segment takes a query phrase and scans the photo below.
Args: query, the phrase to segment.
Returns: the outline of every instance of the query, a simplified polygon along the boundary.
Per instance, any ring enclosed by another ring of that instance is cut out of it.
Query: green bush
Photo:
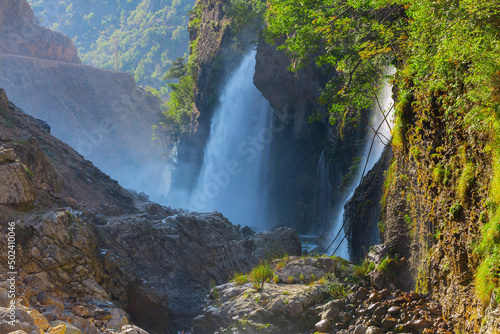
[[[268,262],[263,262],[258,266],[253,269],[248,275],[253,285],[254,289],[258,290],[256,291],[260,291],[263,289],[264,283],[273,277],[273,272]]]

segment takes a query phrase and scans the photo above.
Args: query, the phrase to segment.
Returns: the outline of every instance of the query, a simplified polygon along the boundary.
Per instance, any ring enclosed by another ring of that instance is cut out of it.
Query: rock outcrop
[[[81,64],[76,48],[70,38],[59,33],[54,32],[39,25],[32,10],[26,1],[12,0],[2,0],[0,3],[0,34],[2,37],[0,41],[0,54],[11,54],[28,57]]]
[[[153,197],[158,191],[158,182],[164,170],[163,152],[160,145],[152,145],[153,132],[151,126],[157,122],[160,109],[156,100],[152,95],[137,87],[133,78],[130,74],[109,71],[82,65],[70,56],[78,57],[70,39],[58,33],[53,32],[38,25],[26,0],[18,1],[0,0],[0,18],[4,15],[6,19],[0,19],[0,31],[3,37],[0,43],[0,83],[14,103],[32,116],[42,119],[50,125],[53,134],[73,147],[79,152],[125,186],[147,192]]]
[[[21,205],[31,203],[36,197],[36,192],[32,181],[29,174],[30,172],[25,165],[19,162],[13,149],[3,149],[0,145],[0,204],[10,204]]]
[[[301,258],[292,257],[274,261],[275,269],[274,282],[265,283],[261,291],[257,291],[251,283],[233,282],[214,287],[208,297],[201,314],[195,320],[195,332],[204,334],[219,333],[310,333],[314,332],[348,334],[354,333],[358,334],[413,333],[451,333],[452,325],[443,318],[441,305],[428,297],[417,293],[405,293],[398,290],[385,288],[375,289],[362,285],[367,283],[358,281],[360,277],[353,265],[337,258]],[[285,272],[301,273],[301,282],[291,279],[283,281],[275,278]],[[312,271],[317,275],[311,277]]]
[[[391,163],[393,154],[390,146],[387,146],[382,154],[381,158],[367,174],[363,178],[354,193],[351,200],[346,204],[344,214],[344,231],[347,237],[349,252],[349,257],[351,261],[359,263],[366,257],[371,246],[380,243],[380,236],[384,228],[380,214],[382,209],[380,201],[384,194],[385,171],[387,171]]]
[[[260,232],[248,237],[241,234],[238,229],[219,213],[183,213],[168,211],[152,204],[146,211],[154,212],[153,216],[147,214],[127,219],[110,219],[108,224],[97,229],[102,247],[107,249],[106,256],[120,260],[120,268],[130,268],[157,290],[166,295],[173,324],[177,329],[190,328],[192,318],[197,315],[202,304],[204,295],[208,292],[210,280],[220,284],[228,280],[232,273],[237,272],[248,271],[260,261],[276,254],[300,254],[300,244],[296,232],[288,228],[283,228],[270,232]]]
[[[228,5],[228,1],[202,0],[197,3],[194,9],[201,14],[193,14],[190,20],[200,20],[199,24],[190,24],[189,35],[192,44],[195,40],[196,49],[189,52],[196,55],[198,63],[198,69],[194,93],[194,103],[191,128],[191,132],[180,140],[177,156],[180,168],[176,172],[173,186],[179,188],[190,189],[194,187],[198,174],[203,162],[205,146],[210,136],[210,125],[215,109],[219,103],[219,94],[229,73],[237,66],[245,51],[249,49],[250,42],[256,38],[256,33],[247,31],[239,36],[234,36],[231,27],[232,18],[226,14],[225,9]]]
[[[360,142],[365,139],[364,126],[346,126],[342,137],[338,127],[330,124],[329,117],[324,105],[319,104],[318,99],[327,80],[332,74],[311,64],[291,73],[289,69],[291,62],[284,52],[277,49],[277,45],[268,45],[264,38],[260,37],[257,48],[254,82],[256,86],[268,100],[273,108],[279,131],[275,131],[271,148],[270,179],[274,181],[271,186],[270,197],[273,201],[271,206],[276,209],[274,222],[294,227],[304,234],[322,234],[330,223],[324,221],[323,217],[332,215],[328,208],[315,207],[317,175],[321,155],[324,154],[324,162],[330,176],[328,180],[332,207],[341,200],[342,191],[334,191],[340,188],[354,160],[360,153]],[[357,125],[363,124],[367,115],[365,113]]]

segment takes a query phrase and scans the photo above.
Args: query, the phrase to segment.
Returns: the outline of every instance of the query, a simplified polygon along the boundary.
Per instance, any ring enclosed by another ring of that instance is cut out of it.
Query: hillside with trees
[[[58,2],[54,0],[30,0],[29,2],[37,18],[42,25],[69,36],[75,44],[83,63],[97,67],[131,73],[139,85],[153,88],[158,90],[162,96],[166,96],[168,91],[163,80],[164,75],[176,58],[184,56],[188,49],[189,41],[187,28],[188,20],[188,13],[194,4],[194,0],[143,0],[139,1],[119,0],[98,1],[90,0]]]

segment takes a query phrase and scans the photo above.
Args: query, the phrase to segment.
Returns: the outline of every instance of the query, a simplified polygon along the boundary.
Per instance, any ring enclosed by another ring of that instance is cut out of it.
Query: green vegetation
[[[474,164],[470,162],[469,162],[465,164],[458,182],[457,189],[459,197],[462,201],[463,203],[466,199],[469,191],[472,187],[475,179],[475,172],[476,168]]]
[[[332,299],[338,299],[345,298],[351,291],[343,285],[341,283],[334,281],[327,283],[327,287],[329,294],[330,294]]]
[[[238,285],[242,285],[248,282],[248,280],[247,275],[240,273],[236,273],[233,277],[232,281],[233,281]]]
[[[168,93],[163,80],[164,74],[176,58],[184,56],[188,49],[189,41],[187,29],[188,19],[186,15],[194,4],[194,0],[150,1],[110,0],[106,1],[84,0],[57,1],[43,0],[28,0],[39,20],[44,25],[52,29],[63,33],[72,38],[84,63],[103,68],[122,71],[131,73],[139,84],[145,87],[149,86],[159,90],[164,98]]]
[[[398,53],[401,43],[404,38],[403,17],[400,13],[400,5],[390,1],[372,1],[344,0],[324,1],[308,0],[299,2],[291,0],[270,0],[266,18],[269,24],[265,34],[270,43],[287,36],[286,40],[279,48],[286,51],[292,60],[291,70],[296,70],[312,61],[334,74],[324,88],[321,101],[329,107],[331,123],[350,121],[357,121],[362,111],[372,106],[381,85],[385,69]]]
[[[214,280],[211,280],[210,283],[210,287],[211,289],[210,294],[213,299],[217,301],[219,300],[220,296],[219,290],[217,289],[216,284]]]
[[[264,23],[263,19],[266,8],[266,2],[261,0],[231,0],[224,5],[224,9],[228,16],[232,18],[231,26],[233,35],[236,35],[244,29],[251,29],[257,31],[261,29]]]
[[[263,262],[258,266],[253,269],[248,275],[248,276],[252,283],[255,290],[260,291],[262,290],[265,282],[270,280],[273,276],[273,272],[268,262]]]

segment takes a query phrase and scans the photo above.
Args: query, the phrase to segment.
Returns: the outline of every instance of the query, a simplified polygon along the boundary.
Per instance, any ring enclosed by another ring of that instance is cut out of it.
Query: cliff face
[[[339,189],[355,157],[361,153],[359,142],[363,140],[365,135],[362,127],[348,126],[343,137],[339,136],[338,128],[330,124],[324,106],[317,102],[329,74],[313,65],[309,65],[295,72],[289,71],[290,61],[283,51],[277,50],[276,46],[267,45],[261,37],[257,49],[257,62],[254,83],[270,103],[274,111],[277,131],[274,131],[274,137],[271,146],[271,197],[275,201],[269,204],[276,210],[274,223],[290,225],[303,233],[323,233],[329,222],[323,219],[331,214],[329,207],[317,206],[318,176],[320,157],[324,153],[324,162],[329,176],[327,181],[328,185],[319,185],[328,188],[332,206],[340,200],[342,193]],[[319,114],[321,121],[310,121]]]
[[[473,126],[466,126],[463,121],[466,116],[463,111],[448,115],[448,106],[437,97],[443,92],[428,92],[421,94],[416,93],[402,98],[398,107],[398,122],[393,141],[394,159],[387,175],[386,190],[385,222],[383,239],[392,254],[398,254],[409,259],[409,268],[414,280],[414,286],[418,291],[431,294],[443,304],[444,314],[454,322],[457,330],[468,333],[492,333],[498,330],[498,298],[493,290],[497,279],[487,280],[491,290],[487,291],[478,278],[478,269],[482,261],[478,246],[484,237],[485,225],[491,217],[492,196],[494,156],[489,147],[493,134],[479,130],[480,121]],[[411,78],[405,78],[406,83],[401,84],[403,88],[412,87]]]
[[[59,61],[80,64],[81,62],[76,49],[70,38],[42,27],[38,24],[32,10],[26,1],[10,0],[2,0],[0,3],[0,34],[2,37],[0,41],[0,54],[11,54],[35,58]]]
[[[321,233],[325,231],[327,222],[318,218],[329,216],[330,211],[314,204],[318,164],[323,151],[327,157],[327,167],[332,176],[328,182],[333,202],[337,202],[340,198],[339,192],[335,191],[342,183],[354,159],[359,153],[358,141],[363,139],[364,135],[362,127],[350,127],[341,138],[337,127],[330,125],[324,107],[317,102],[319,96],[329,74],[311,65],[295,73],[289,72],[290,61],[284,53],[269,45],[254,32],[238,33],[236,40],[231,28],[231,18],[224,12],[225,2],[203,1],[197,5],[201,14],[196,19],[199,23],[190,25],[190,41],[197,41],[196,52],[199,64],[198,76],[195,89],[195,102],[193,124],[193,132],[181,141],[178,153],[181,170],[177,179],[182,181],[185,188],[192,188],[197,179],[199,169],[203,162],[203,151],[209,138],[212,118],[224,80],[238,62],[243,52],[252,45],[251,40],[257,40],[256,68],[254,82],[263,95],[271,104],[274,110],[273,127],[273,140],[271,144],[270,165],[265,167],[269,171],[270,189],[268,206],[274,211],[271,218],[271,225],[287,225],[298,229],[302,232]],[[310,117],[317,114],[321,115],[322,121],[310,122]],[[193,169],[186,173],[188,167]],[[185,176],[190,173],[191,178]]]
[[[361,263],[369,252],[370,246],[375,245],[380,243],[380,236],[381,232],[379,226],[381,219],[380,214],[382,209],[380,201],[383,195],[383,189],[386,173],[391,163],[393,155],[389,145],[385,149],[379,161],[363,178],[359,185],[356,189],[350,201],[346,203],[344,215],[344,229],[347,236],[350,260],[357,263]]]
[[[79,64],[74,46],[68,38],[40,27],[34,20],[33,14],[26,1],[3,1],[1,5],[3,12],[9,19],[0,23],[0,28],[4,32],[2,40],[6,47],[0,47],[0,85],[4,88],[11,100],[30,114],[49,123],[55,136],[65,141],[98,166],[120,181],[124,186],[136,188],[154,194],[157,190],[157,180],[161,178],[163,170],[162,152],[161,147],[151,145],[152,135],[151,126],[157,122],[157,115],[160,109],[153,97],[136,86],[133,77],[128,74],[103,70]]]

